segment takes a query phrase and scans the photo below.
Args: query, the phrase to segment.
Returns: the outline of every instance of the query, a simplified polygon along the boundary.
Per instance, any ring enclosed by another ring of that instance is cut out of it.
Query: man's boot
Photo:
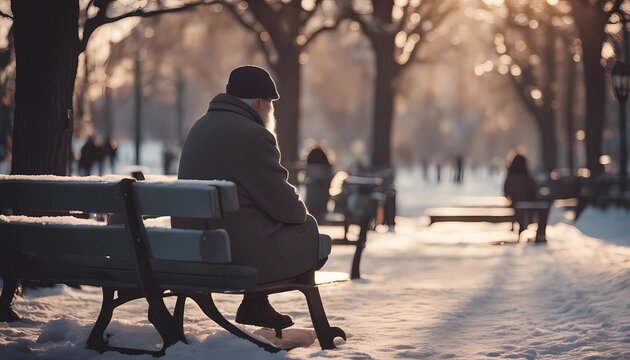
[[[245,294],[243,300],[238,309],[236,315],[236,322],[242,324],[251,325],[276,329],[283,329],[292,326],[293,322],[290,316],[278,313],[271,305],[266,294]]]

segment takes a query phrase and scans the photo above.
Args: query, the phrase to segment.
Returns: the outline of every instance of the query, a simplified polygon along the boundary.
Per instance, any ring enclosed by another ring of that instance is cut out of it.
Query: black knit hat
[[[258,98],[270,100],[278,100],[279,96],[274,82],[270,75],[265,69],[255,66],[248,65],[236,68],[230,73],[226,89],[226,93],[233,96],[245,99],[253,99]]]

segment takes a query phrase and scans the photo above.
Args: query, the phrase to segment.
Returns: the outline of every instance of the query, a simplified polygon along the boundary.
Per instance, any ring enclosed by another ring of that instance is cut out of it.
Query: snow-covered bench
[[[344,233],[343,238],[333,240],[333,245],[348,245],[355,246],[355,252],[352,263],[350,275],[352,279],[360,279],[360,266],[363,250],[365,248],[367,239],[367,233],[374,220],[375,206],[379,213],[384,213],[385,193],[375,191],[383,182],[382,178],[372,177],[350,176],[343,181],[342,189],[344,190],[336,197],[335,201],[342,204]],[[348,240],[348,234],[350,225],[358,225],[360,230],[356,240]]]
[[[225,181],[203,181],[139,182],[130,178],[102,177],[0,176],[0,219],[0,274],[4,282],[0,301],[0,321],[11,321],[20,319],[10,306],[20,279],[77,285],[102,286],[103,298],[101,310],[87,342],[87,347],[101,352],[113,350],[128,354],[142,354],[163,355],[166,348],[177,342],[186,342],[183,327],[184,304],[187,297],[195,301],[206,315],[234,335],[246,339],[271,352],[282,350],[257,338],[226,320],[215,306],[211,293],[241,294],[245,291],[267,291],[276,293],[297,290],[305,295],[316,334],[323,349],[334,348],[334,337],[347,338],[343,330],[329,325],[318,290],[314,270],[295,278],[263,286],[257,286],[257,268],[231,264],[229,234],[224,230],[192,230],[145,226],[143,216],[166,216],[220,218],[224,212],[237,210],[239,206],[235,184]],[[163,339],[163,346],[160,352],[109,346],[103,335],[116,307],[138,298],[145,298],[148,303],[148,318]],[[123,224],[106,224],[72,215],[92,213],[119,214]],[[163,301],[164,296],[177,296],[177,301],[172,314]],[[320,257],[328,256],[330,244],[320,244]],[[337,281],[339,277],[329,275],[326,282]],[[319,241],[331,241],[326,236]]]

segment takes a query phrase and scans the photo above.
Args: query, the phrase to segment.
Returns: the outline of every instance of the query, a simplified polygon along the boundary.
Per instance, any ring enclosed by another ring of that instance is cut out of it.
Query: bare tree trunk
[[[135,164],[140,166],[141,162],[140,155],[141,151],[142,133],[142,104],[143,100],[142,95],[141,64],[140,57],[137,54],[135,58],[134,75],[134,96],[135,100],[134,105],[134,113],[135,135]]]
[[[566,95],[564,110],[565,129],[567,140],[567,166],[573,174],[575,169],[574,154],[574,137],[575,129],[574,125],[575,119],[574,113],[576,80],[577,72],[576,64],[573,59],[573,55],[570,50],[571,45],[567,40],[566,45],[565,56],[566,60],[565,63],[566,73],[565,75],[566,83],[565,87]]]
[[[557,146],[554,116],[553,110],[550,108],[542,111],[543,115],[538,121],[540,136],[541,134],[541,148],[543,164],[546,173],[548,174],[557,167]]]
[[[176,115],[177,125],[176,134],[177,138],[176,145],[181,149],[183,148],[183,144],[185,139],[183,128],[184,120],[184,97],[185,81],[182,75],[181,69],[177,69],[176,88]]]
[[[283,164],[291,164],[298,159],[299,126],[300,106],[301,67],[299,63],[300,50],[296,46],[290,45],[277,49],[280,54],[277,64],[274,67],[274,71],[277,77],[280,99],[274,104],[277,120],[277,131],[279,146],[281,150]]]
[[[394,97],[395,97],[394,84],[397,64],[394,59],[394,42],[389,34],[384,34],[373,41],[373,45],[376,58],[376,71],[373,104],[374,108],[373,119],[372,144],[371,164],[375,167],[380,168],[389,167],[391,163],[391,138],[394,109]]]
[[[542,61],[545,65],[544,81],[542,85],[542,90],[545,97],[543,100],[542,117],[539,121],[541,129],[542,154],[544,167],[547,174],[557,167],[558,152],[556,134],[556,112],[553,107],[554,101],[558,98],[557,94],[552,85],[556,80],[556,44],[557,34],[552,24],[548,23],[543,25],[544,41],[542,48]]]
[[[602,137],[605,118],[606,91],[605,86],[605,70],[601,63],[601,53],[602,45],[606,38],[605,28],[607,21],[607,15],[598,3],[593,5],[589,4],[571,6],[582,43],[586,97],[586,150],[587,166],[593,177],[602,173],[603,169],[599,162],[599,158],[602,152]]]
[[[586,148],[587,166],[591,172],[592,176],[596,176],[602,173],[603,169],[599,161],[602,151],[602,139],[605,116],[605,103],[606,99],[605,80],[605,73],[600,61],[600,45],[595,55],[588,53],[596,50],[594,46],[588,50],[584,46],[584,71],[586,83]]]
[[[391,137],[395,94],[394,83],[398,68],[395,58],[395,33],[388,31],[376,31],[370,36],[371,44],[375,55],[376,67],[375,85],[373,103],[374,108],[373,121],[371,163],[373,167],[389,167],[391,159]],[[374,16],[380,24],[392,26],[392,15],[393,1],[378,1],[372,0]]]
[[[107,141],[113,136],[114,129],[112,115],[112,96],[110,87],[105,87],[104,111],[105,124],[105,128]]]
[[[73,128],[72,109],[72,97],[77,70],[78,48],[78,25],[79,5],[78,0],[36,1],[30,0],[12,0],[11,5],[14,16],[14,34],[16,57],[16,83],[12,170],[12,174],[44,174],[67,175],[70,156],[70,147]]]

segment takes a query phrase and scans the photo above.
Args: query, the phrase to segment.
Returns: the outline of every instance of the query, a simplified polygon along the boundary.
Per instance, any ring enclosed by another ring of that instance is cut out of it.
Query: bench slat
[[[0,222],[0,233],[6,234],[0,238],[0,248],[7,252],[24,253],[31,257],[46,259],[50,262],[65,263],[70,260],[65,256],[77,255],[77,260],[85,256],[87,265],[94,261],[91,257],[110,258],[131,257],[126,229],[121,225],[102,226],[29,223],[11,222]],[[193,230],[148,228],[147,235],[154,259],[190,261],[209,263],[229,263],[231,259],[229,236],[225,230],[209,230],[203,231]]]
[[[72,225],[8,222],[0,222],[0,231],[3,235],[0,239],[0,248],[15,252],[23,252],[33,254],[39,254],[44,257],[53,258],[58,255],[64,254],[86,256],[94,256],[127,257],[131,256],[127,236],[126,229],[122,226]]]
[[[256,268],[247,266],[227,264],[213,264],[160,260],[153,260],[152,263],[158,283],[163,290],[186,290],[206,293],[213,291],[235,291],[250,288],[257,283],[257,273]],[[26,259],[20,263],[21,267],[19,271],[20,277],[26,279],[68,284],[98,286],[109,286],[119,288],[138,288],[138,279],[135,270],[130,268],[110,268],[94,266],[72,266],[57,264],[50,264],[39,261],[30,261]],[[121,264],[114,261],[113,264]]]
[[[138,182],[133,184],[136,195],[139,210],[142,215],[161,216],[174,216],[208,218],[221,218],[221,210],[219,196],[219,192],[216,187],[205,184],[181,184],[176,182],[167,184],[157,183]]]
[[[222,229],[218,230],[207,230],[203,231],[178,229],[168,229],[148,228],[147,234],[153,258],[158,259],[171,260],[194,261],[212,263],[231,263],[230,241],[227,231]]]
[[[15,212],[33,210],[69,211],[78,210],[96,213],[121,212],[122,196],[118,182],[74,181],[17,180],[7,179],[0,179],[0,209],[11,209]]]
[[[493,223],[506,222],[514,222],[514,209],[507,207],[486,208],[474,207],[464,207],[460,208],[456,207],[446,207],[444,208],[433,208],[425,210],[425,215],[429,217],[430,224],[438,222],[489,222]]]
[[[177,184],[187,184],[191,185],[198,184],[204,184],[208,185],[213,186],[218,189],[220,198],[221,208],[223,212],[235,211],[239,209],[239,203],[237,190],[236,185],[232,182],[221,180],[194,180],[181,179],[177,180]]]

